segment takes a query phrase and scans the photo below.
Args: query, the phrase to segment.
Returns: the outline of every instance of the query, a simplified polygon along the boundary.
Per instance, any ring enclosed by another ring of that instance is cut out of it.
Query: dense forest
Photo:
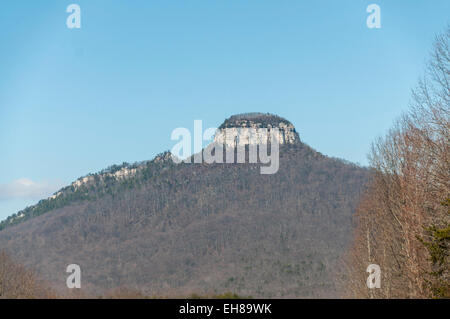
[[[90,174],[84,177],[80,177],[79,180],[86,178],[90,178],[88,182],[76,187],[72,184],[61,189],[53,196],[49,198],[40,200],[37,204],[26,208],[0,222],[0,230],[16,225],[34,217],[39,216],[52,210],[66,206],[73,203],[88,200],[94,200],[106,195],[113,195],[121,192],[125,189],[130,189],[140,185],[174,164],[171,160],[171,154],[168,152],[158,154],[153,160],[139,163],[130,164],[125,162],[120,165],[113,165],[94,174]],[[124,169],[129,170],[136,170],[136,174],[133,178],[119,179],[115,178],[114,174]]]
[[[280,123],[289,124],[293,125],[287,120],[281,117],[274,114],[266,113],[268,114],[255,112],[253,113],[247,113],[234,115],[227,119],[220,125],[219,129],[229,128],[232,127],[236,127],[236,125],[241,126],[250,127],[250,122],[258,123],[259,127],[263,128],[272,127],[277,127]]]
[[[335,271],[351,240],[352,218],[359,198],[370,171],[356,165],[322,155],[303,143],[280,146],[280,168],[276,175],[260,175],[259,164],[174,164],[168,159],[147,164],[147,172],[110,186],[80,187],[87,196],[70,202],[0,231],[0,246],[18,262],[33,270],[37,275],[59,293],[67,292],[65,270],[68,264],[79,264],[82,271],[82,292],[89,295],[103,295],[114,289],[138,291],[147,296],[221,295],[229,291],[242,296],[265,297],[329,297],[338,296]]]
[[[133,298],[150,297],[235,298],[245,296],[266,297],[435,298],[450,298],[449,263],[450,215],[449,103],[450,99],[450,28],[436,38],[427,72],[413,91],[410,108],[384,136],[374,141],[370,155],[370,169],[325,156],[300,141],[280,147],[280,169],[276,175],[260,175],[260,164],[175,164],[167,152],[159,155],[153,160],[140,163],[116,165],[81,179],[88,182],[74,183],[49,198],[12,216],[0,225],[0,298],[71,297]],[[278,116],[253,113],[228,118],[220,127],[224,128],[263,118],[263,127],[281,120]],[[76,292],[66,289],[66,265],[78,263],[82,270],[82,289]],[[372,264],[380,265],[381,287],[369,289],[367,285],[367,267]],[[116,178],[125,172],[133,172],[126,178]]]

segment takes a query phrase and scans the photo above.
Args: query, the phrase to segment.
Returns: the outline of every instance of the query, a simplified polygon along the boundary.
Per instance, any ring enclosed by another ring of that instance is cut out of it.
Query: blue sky
[[[387,130],[392,123],[407,107],[411,89],[422,74],[435,35],[443,30],[449,21],[450,0],[335,1],[267,0],[159,0],[133,1],[73,0],[1,1],[0,13],[0,220],[82,176],[114,164],[152,159],[159,152],[171,149],[175,142],[170,140],[170,133],[177,127],[193,128],[194,119],[202,119],[205,127],[219,126],[231,114],[254,111],[275,113],[289,119],[296,127],[302,140],[324,154],[364,164],[372,141]],[[66,7],[74,2],[81,7],[81,29],[68,29]],[[368,29],[366,7],[374,2],[381,7],[381,29]]]

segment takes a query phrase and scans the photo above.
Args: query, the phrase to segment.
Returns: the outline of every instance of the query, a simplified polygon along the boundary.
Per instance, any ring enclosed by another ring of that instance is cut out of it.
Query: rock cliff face
[[[81,187],[88,185],[95,185],[106,181],[104,180],[111,179],[117,181],[121,181],[133,178],[137,176],[139,172],[145,168],[145,162],[138,164],[124,164],[115,168],[104,171],[94,175],[89,175],[78,179],[69,186],[75,191],[76,191]],[[159,154],[152,160],[149,162],[158,163],[172,162],[173,155],[169,152],[165,152],[160,154]],[[54,199],[62,195],[64,191],[59,191],[49,198]]]
[[[142,166],[135,167],[123,167],[113,172],[105,172],[100,174],[94,175],[89,175],[84,177],[80,177],[68,187],[73,189],[73,191],[77,191],[80,187],[88,185],[94,185],[100,182],[104,182],[107,178],[113,179],[119,181],[136,176],[138,170],[142,169]],[[51,199],[55,199],[60,196],[65,192],[61,190],[48,198]]]
[[[147,178],[151,169],[173,163],[173,155],[167,151],[158,155],[152,160],[132,164],[126,163],[119,165],[113,165],[97,173],[81,177],[67,186],[61,189],[48,198],[40,201],[35,205],[30,206],[0,222],[0,231],[3,229],[37,216],[59,207],[68,205],[73,202],[91,197],[89,193],[101,191],[101,193],[110,192],[111,188],[118,187],[127,183],[134,183],[133,181],[137,179]]]
[[[271,141],[271,138],[275,138],[279,144],[294,144],[300,142],[299,136],[295,129],[294,125],[287,120],[276,115],[259,113],[246,113],[242,114],[234,115],[228,119],[219,127],[219,131],[214,138],[215,143],[225,144],[228,147],[233,147],[251,144],[265,144]],[[277,130],[276,134],[272,134]]]
[[[88,296],[97,296],[119,287],[137,289],[149,296],[173,297],[188,296],[193,294],[214,295],[229,291],[244,296],[273,298],[339,297],[339,278],[334,277],[351,239],[353,228],[352,218],[359,196],[369,176],[368,170],[346,162],[326,157],[300,141],[293,125],[289,121],[274,115],[252,113],[232,116],[221,125],[217,139],[226,138],[222,133],[228,128],[240,133],[238,142],[266,142],[264,136],[260,134],[253,140],[245,139],[245,129],[266,130],[280,129],[279,143],[286,144],[280,148],[278,173],[266,175],[261,174],[257,163],[192,165],[187,163],[175,164],[170,153],[162,153],[152,160],[133,164],[114,165],[95,174],[89,174],[64,188],[52,198],[43,200],[0,223],[0,246],[20,263],[35,270],[36,274],[63,295],[67,292],[65,271],[68,264],[79,264],[82,270],[82,290]],[[236,141],[223,139],[229,144]]]

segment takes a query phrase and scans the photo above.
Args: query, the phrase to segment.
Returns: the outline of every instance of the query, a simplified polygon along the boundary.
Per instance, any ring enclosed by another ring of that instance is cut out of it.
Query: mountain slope
[[[222,293],[227,291],[257,297],[332,297],[338,294],[334,270],[347,247],[353,229],[352,214],[368,175],[368,171],[355,165],[324,156],[298,141],[280,146],[280,169],[274,175],[260,175],[259,164],[174,164],[167,154],[140,165],[136,173],[125,179],[114,179],[107,182],[105,178],[98,177],[59,197],[63,198],[79,191],[87,196],[65,201],[20,223],[0,231],[0,246],[26,265],[33,268],[56,288],[64,293],[67,275],[64,270],[68,264],[80,264],[82,272],[82,291],[98,295],[109,289],[124,287],[141,290],[148,295],[167,296],[180,296],[192,293],[205,294]]]

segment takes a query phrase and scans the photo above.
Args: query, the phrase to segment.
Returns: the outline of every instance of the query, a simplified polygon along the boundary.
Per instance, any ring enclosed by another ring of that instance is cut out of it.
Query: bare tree
[[[374,170],[372,182],[360,204],[356,217],[358,223],[353,246],[348,259],[348,266],[350,273],[348,285],[348,294],[354,297],[409,298],[420,298],[448,296],[449,279],[448,268],[449,213],[446,204],[450,197],[449,134],[450,66],[450,26],[446,32],[436,37],[431,59],[426,74],[413,91],[410,111],[399,119],[385,137],[377,140],[373,145],[370,157],[371,166]],[[371,262],[381,265],[383,285],[381,289],[369,290],[363,279],[367,277],[366,268]],[[438,261],[434,255],[436,248],[439,249]]]
[[[4,251],[0,251],[0,298],[14,299],[19,298],[19,299],[40,298],[50,298],[55,296],[41,283],[37,281],[33,273],[11,259]]]

